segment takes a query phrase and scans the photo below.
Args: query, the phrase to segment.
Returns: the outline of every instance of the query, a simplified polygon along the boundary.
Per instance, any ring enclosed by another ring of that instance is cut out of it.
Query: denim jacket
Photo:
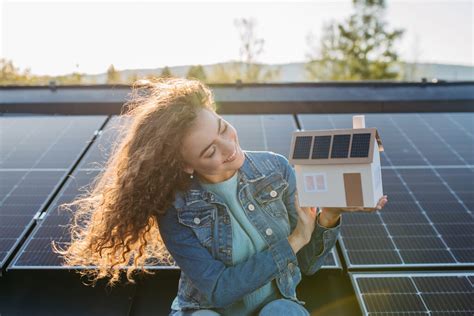
[[[166,247],[181,270],[177,294],[171,306],[172,310],[203,309],[212,309],[222,312],[224,308],[276,278],[276,282],[282,296],[304,305],[296,296],[296,287],[301,279],[301,272],[307,275],[312,275],[321,267],[330,251],[335,244],[340,230],[340,221],[334,228],[326,228],[319,225],[319,216],[310,242],[295,254],[287,238],[296,226],[298,217],[294,203],[296,187],[295,173],[287,158],[277,153],[265,151],[243,151],[245,158],[244,164],[238,171],[238,198],[250,221],[258,230],[269,246],[237,265],[232,265],[232,232],[227,205],[217,195],[204,189],[197,179],[193,179],[190,189],[185,192],[178,192],[172,205],[158,220],[160,233]]]

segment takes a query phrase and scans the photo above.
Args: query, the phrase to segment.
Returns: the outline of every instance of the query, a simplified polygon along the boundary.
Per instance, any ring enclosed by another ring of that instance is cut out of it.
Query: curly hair
[[[160,236],[156,220],[158,215],[163,214],[173,202],[177,191],[186,191],[191,183],[189,175],[183,170],[184,166],[180,151],[183,140],[201,109],[206,109],[216,112],[216,106],[212,92],[206,85],[196,79],[172,78],[155,78],[136,81],[132,86],[131,98],[124,105],[119,117],[130,120],[128,127],[120,131],[121,135],[113,145],[113,150],[102,171],[95,177],[86,193],[79,195],[71,202],[60,205],[59,209],[72,211],[72,221],[67,226],[72,241],[65,243],[67,249],[62,249],[53,241],[53,251],[64,259],[63,265],[78,267],[93,267],[76,270],[83,276],[87,276],[93,287],[100,278],[108,278],[107,285],[111,286],[120,280],[121,272],[126,269],[127,281],[134,283],[133,274],[137,272],[152,273],[144,267],[152,261],[164,263],[173,261]]]

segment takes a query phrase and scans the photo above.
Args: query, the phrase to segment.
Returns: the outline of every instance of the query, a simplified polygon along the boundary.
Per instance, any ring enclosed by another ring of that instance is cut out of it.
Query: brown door
[[[344,179],[344,183],[346,200],[347,206],[364,206],[363,199],[362,189],[361,174],[359,173],[344,173],[343,175]]]

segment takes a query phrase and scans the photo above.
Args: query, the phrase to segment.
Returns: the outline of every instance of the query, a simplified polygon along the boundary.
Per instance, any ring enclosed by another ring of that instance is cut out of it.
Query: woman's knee
[[[265,305],[260,311],[258,315],[261,316],[273,316],[277,315],[294,316],[306,316],[310,315],[308,311],[300,304],[296,302],[289,299],[278,299],[273,301],[272,301]]]

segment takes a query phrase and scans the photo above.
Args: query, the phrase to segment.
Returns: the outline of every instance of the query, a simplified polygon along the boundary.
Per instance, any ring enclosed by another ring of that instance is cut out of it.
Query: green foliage
[[[186,78],[191,79],[191,78],[200,80],[201,81],[206,82],[207,78],[203,67],[200,65],[194,66],[194,65],[190,67],[187,73]]]
[[[67,75],[55,76],[44,75],[44,76],[33,75],[29,68],[22,71],[19,68],[15,67],[12,61],[2,58],[0,61],[0,85],[48,85],[50,81],[54,81],[58,84],[81,84],[83,80],[83,74],[76,72]]]
[[[114,84],[121,83],[121,78],[120,74],[115,68],[112,63],[107,70],[107,78],[106,83],[109,84]]]
[[[322,38],[319,49],[316,53],[312,52],[307,56],[311,59],[305,66],[307,77],[312,80],[364,80],[393,79],[399,76],[398,72],[393,70],[398,61],[398,55],[393,46],[396,40],[401,38],[404,31],[400,29],[389,31],[383,19],[385,4],[384,0],[353,0],[355,13],[342,23],[329,22],[324,25]]]
[[[171,77],[173,76],[168,66],[165,66],[162,71],[160,77]]]
[[[240,54],[240,61],[230,63],[226,66],[220,65],[216,65],[213,70],[209,81],[220,83],[235,83],[238,79],[245,83],[252,82],[268,82],[278,80],[280,73],[280,69],[265,69],[265,67],[257,62],[258,56],[263,52],[264,40],[263,38],[258,38],[255,31],[256,21],[253,19],[240,18],[233,21],[238,30],[241,43]]]

